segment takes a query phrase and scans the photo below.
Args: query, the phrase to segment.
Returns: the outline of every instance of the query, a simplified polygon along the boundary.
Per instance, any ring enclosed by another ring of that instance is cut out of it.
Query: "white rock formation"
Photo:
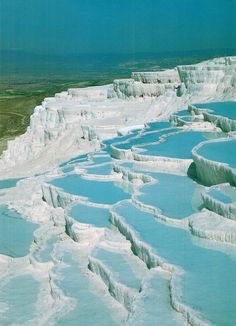
[[[90,259],[90,268],[102,279],[106,286],[100,284],[87,269],[88,258],[92,249],[102,242],[107,243],[106,235],[114,243],[114,234],[120,232],[124,237],[120,236],[115,247],[120,249],[128,239],[129,243],[127,250],[131,256],[131,250],[142,262],[142,268],[150,274],[149,268],[153,269],[150,282],[156,271],[162,277],[158,289],[164,284],[164,295],[167,299],[167,313],[180,313],[180,325],[208,325],[189,307],[183,303],[176,279],[182,274],[180,268],[158,255],[151,246],[141,240],[135,230],[126,223],[125,219],[116,212],[116,205],[110,208],[110,218],[116,229],[104,228],[100,229],[88,224],[84,225],[66,216],[69,203],[82,199],[46,183],[50,180],[63,174],[62,169],[52,169],[61,162],[85,152],[100,148],[101,140],[111,138],[119,132],[125,134],[136,128],[142,127],[147,121],[166,119],[175,111],[182,109],[192,102],[201,102],[218,99],[235,99],[236,93],[235,83],[236,79],[236,57],[217,59],[190,66],[182,66],[177,69],[157,72],[143,72],[133,73],[132,79],[115,81],[113,85],[80,89],[71,89],[44,100],[42,105],[36,107],[28,128],[25,134],[10,142],[0,161],[0,179],[12,176],[29,175],[50,170],[51,172],[20,180],[14,189],[0,191],[0,203],[15,209],[26,219],[40,224],[35,236],[35,240],[26,259],[21,261],[15,271],[17,276],[25,267],[33,274],[43,275],[42,299],[37,306],[45,308],[42,324],[38,323],[42,314],[37,315],[37,320],[32,323],[41,325],[53,324],[60,314],[67,313],[74,307],[70,305],[71,298],[58,289],[55,282],[60,276],[56,270],[63,262],[62,249],[66,252],[73,250],[73,254],[83,267],[83,273],[91,282],[91,288],[101,290],[99,297],[107,301],[107,307],[126,317],[127,313],[112,301],[106,297],[106,289],[130,311],[130,326],[137,316],[139,320],[138,307],[144,307],[143,299],[150,293],[151,282],[144,283],[140,293],[135,293],[136,302],[132,292],[127,291],[111,272],[94,259]],[[152,178],[140,169],[140,173],[130,171],[117,165],[113,169],[128,187],[133,187],[131,201],[141,210],[154,214],[157,220],[171,227],[185,229],[196,237],[236,245],[236,230],[235,221],[230,219],[235,212],[235,206],[226,207],[212,201],[208,203],[208,207],[185,219],[176,221],[161,214],[158,209],[144,204],[135,197],[136,193],[143,184],[152,182]],[[209,180],[209,184],[225,181],[235,180],[235,171],[224,164],[218,164],[199,156],[196,147],[193,154],[197,169],[202,171],[198,176],[203,180]],[[158,162],[137,162],[153,171],[153,167],[167,172],[174,171],[178,174],[185,174],[192,160],[163,159]],[[123,151],[123,159],[131,158],[142,159],[142,154]],[[46,249],[50,261],[40,262],[37,258]],[[157,310],[163,313],[163,301],[161,296],[159,301],[154,297]],[[11,274],[7,259],[0,258],[5,272]],[[208,129],[210,124],[199,122],[196,128]],[[55,246],[50,249],[50,238],[56,234]],[[122,325],[121,318],[116,317],[117,324]],[[100,182],[105,177],[101,175],[96,177]],[[114,175],[109,174],[108,178],[114,181]],[[79,172],[80,165],[73,173]],[[132,270],[137,271],[135,263]],[[96,178],[92,173],[89,178]]]
[[[74,155],[99,147],[99,140],[113,137],[119,129],[124,127],[128,129],[134,125],[139,125],[148,121],[168,118],[170,114],[182,108],[191,102],[215,99],[232,99],[236,94],[236,57],[226,57],[203,62],[199,64],[187,66],[180,66],[176,69],[154,72],[138,72],[132,74],[133,79],[114,80],[113,85],[73,89],[57,94],[52,98],[46,98],[41,105],[37,106],[30,120],[30,124],[25,134],[9,142],[7,150],[2,155],[0,159],[0,170],[1,177],[17,174],[31,174],[35,172],[44,170]],[[13,166],[17,166],[17,173],[12,169]]]

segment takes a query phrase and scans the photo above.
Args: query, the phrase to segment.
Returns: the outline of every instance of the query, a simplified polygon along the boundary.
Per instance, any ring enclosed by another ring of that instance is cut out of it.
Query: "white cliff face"
[[[124,99],[129,98],[134,98],[151,96],[153,97],[158,96],[164,93],[165,89],[164,85],[160,85],[155,83],[152,83],[146,84],[139,81],[136,81],[132,79],[125,79],[123,80],[115,80],[113,85],[114,91],[118,98]]]
[[[69,146],[73,152],[85,147],[89,148],[88,143],[92,137],[83,132],[82,124],[88,120],[103,117],[103,111],[98,108],[94,108],[93,102],[89,103],[91,99],[96,103],[103,100],[106,96],[108,86],[92,89],[78,90],[69,89],[68,92],[64,92],[57,94],[52,98],[46,98],[41,105],[36,107],[33,114],[30,119],[30,124],[25,134],[22,135],[14,140],[9,142],[8,148],[2,155],[0,163],[1,167],[9,167],[22,162],[33,160],[43,153],[50,147],[51,154],[52,152],[53,143],[55,147],[55,153],[61,149],[57,146],[63,146],[65,150]]]
[[[30,120],[30,124],[25,134],[9,142],[7,150],[2,155],[0,161],[0,167],[4,176],[8,173],[15,174],[12,170],[8,172],[10,167],[17,165],[23,174],[43,169],[81,152],[88,151],[94,148],[99,148],[99,140],[113,137],[119,129],[124,128],[128,129],[134,125],[139,125],[148,121],[169,118],[170,114],[182,108],[192,102],[200,101],[204,102],[211,99],[230,99],[236,96],[236,57],[229,57],[216,59],[189,66],[181,66],[171,70],[152,72],[137,72],[132,74],[132,79],[115,80],[113,85],[75,89],[70,89],[51,98],[46,98],[41,105],[37,106]]]
[[[0,218],[2,204],[16,210],[26,220],[39,224],[26,257],[14,259],[0,254],[0,276],[6,278],[0,287],[0,319],[11,320],[11,301],[2,307],[2,293],[11,296],[12,287],[19,290],[19,301],[14,298],[15,307],[27,306],[21,294],[22,282],[17,277],[24,275],[28,284],[34,276],[40,286],[31,310],[36,310],[32,325],[76,324],[119,325],[151,325],[162,324],[165,320],[165,325],[218,325],[222,323],[227,324],[236,319],[235,310],[224,305],[225,301],[234,303],[236,299],[236,288],[233,276],[235,271],[236,219],[235,167],[231,164],[231,154],[222,161],[206,156],[201,151],[202,147],[214,144],[223,145],[235,143],[235,137],[231,131],[226,139],[213,139],[223,135],[219,131],[235,130],[235,126],[224,120],[217,124],[200,113],[200,119],[194,120],[197,108],[188,105],[194,101],[204,102],[217,96],[221,99],[231,99],[234,93],[235,58],[221,58],[196,65],[167,71],[144,73],[134,73],[131,80],[115,81],[113,85],[80,89],[70,89],[45,100],[35,110],[26,133],[10,143],[0,162],[0,179],[14,175],[26,177],[7,188],[0,183]],[[165,120],[177,110],[175,127]],[[178,155],[188,147],[193,156]],[[154,147],[145,155],[145,145]],[[181,142],[176,140],[179,134],[185,134]],[[221,160],[224,151],[218,150]],[[180,128],[176,127],[179,121],[183,122]],[[101,140],[113,138],[103,144]],[[162,152],[161,144],[168,148]],[[4,282],[12,286],[4,288]],[[220,296],[218,288],[224,288]],[[218,185],[224,181],[231,184]],[[213,267],[214,277],[209,273]],[[225,287],[226,276],[229,286]],[[145,122],[154,120],[153,124]]]
[[[180,82],[180,80],[178,72],[176,68],[174,69],[165,70],[161,71],[143,72],[134,72],[132,73],[132,77],[135,81],[139,81],[143,83],[150,83],[167,84],[174,83],[179,84]]]
[[[236,75],[236,66],[235,57],[227,57],[225,58],[219,58],[212,60],[206,61],[196,65],[183,66],[179,66],[178,69],[179,74],[182,85],[181,91],[183,95],[184,94],[198,95],[200,93],[204,96],[209,97],[213,97],[216,99],[220,98],[223,99],[225,98],[230,99],[234,98],[236,93],[236,85],[235,81]]]

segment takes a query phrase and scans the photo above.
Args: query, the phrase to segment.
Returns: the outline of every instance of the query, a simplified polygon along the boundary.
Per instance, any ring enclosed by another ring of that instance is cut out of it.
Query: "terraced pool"
[[[115,147],[119,149],[126,150],[130,149],[134,146],[136,146],[140,144],[150,143],[156,141],[157,141],[161,138],[160,137],[168,133],[173,132],[177,129],[173,128],[169,128],[171,129],[166,129],[159,131],[154,131],[141,134],[141,135],[134,138],[132,138],[128,141],[117,144],[115,144]]]
[[[39,290],[39,282],[35,279],[29,274],[13,277],[6,284],[0,288],[0,302],[4,303],[7,307],[6,311],[0,314],[0,322],[4,325],[14,325],[19,324],[23,325],[33,319],[36,315],[36,307]]]
[[[124,191],[120,185],[120,187],[115,183],[111,181],[97,181],[93,179],[87,179],[77,174],[73,174],[65,177],[56,179],[50,182],[51,184],[57,187],[62,188],[63,191],[71,194],[88,198],[92,202],[103,204],[113,204],[120,200],[130,197],[130,194]]]
[[[203,318],[217,325],[226,325],[233,326],[236,322],[236,285],[234,281],[236,274],[236,261],[231,259],[227,256],[220,252],[199,247],[192,242],[192,239],[188,232],[177,228],[168,226],[157,221],[151,214],[143,212],[138,209],[128,201],[124,201],[115,207],[114,211],[122,217],[117,219],[118,222],[114,222],[115,225],[126,225],[127,235],[128,231],[127,227],[134,231],[138,240],[152,248],[153,253],[168,262],[184,269],[185,272],[181,280],[181,299],[185,304],[193,307],[200,312]],[[136,252],[141,254],[141,247],[136,243]],[[122,232],[126,235],[126,230]]]
[[[109,210],[105,208],[95,207],[96,206],[86,205],[81,203],[77,203],[68,211],[68,215],[70,216],[75,220],[81,223],[89,224],[93,225],[97,227],[108,227],[110,226],[109,217]]]
[[[226,164],[233,168],[236,168],[236,154],[235,156],[236,150],[236,139],[232,139],[232,140],[223,141],[206,143],[198,149],[197,153],[205,158],[209,160]]]
[[[224,101],[226,102],[213,102],[201,104],[194,104],[194,106],[200,109],[209,109],[213,114],[229,118],[229,119],[236,120],[236,102],[230,102]]]
[[[38,226],[22,219],[20,215],[4,206],[0,206],[0,254],[12,257],[14,274],[0,285],[0,322],[4,325],[33,323],[35,318],[39,321],[38,292],[43,297],[40,283],[30,271],[45,273],[44,278],[48,283],[56,309],[50,321],[54,325],[108,325],[145,326],[149,325],[178,326],[188,326],[186,315],[193,325],[201,325],[205,322],[220,326],[236,326],[236,250],[232,243],[236,232],[234,228],[236,192],[229,179],[227,184],[217,184],[218,163],[225,163],[234,170],[236,166],[236,139],[219,140],[222,136],[227,137],[207,124],[202,125],[210,129],[198,129],[197,118],[190,115],[188,110],[184,109],[174,115],[183,119],[184,127],[172,127],[169,121],[148,123],[144,129],[132,131],[127,135],[104,141],[96,152],[77,156],[61,164],[54,179],[46,179],[50,186],[42,184],[43,208],[53,206],[49,210],[56,214],[49,217],[47,233],[40,229],[34,232]],[[197,108],[208,108],[219,114],[235,119],[235,103],[229,102],[221,103],[197,104]],[[197,173],[204,159],[215,161],[207,167],[208,184],[202,180],[206,175]],[[0,189],[14,187],[19,179],[0,180]],[[28,265],[14,270],[14,264],[21,260]],[[196,221],[201,223],[204,233],[193,227]],[[217,139],[203,145],[192,151],[202,141]],[[222,226],[225,219],[229,224],[225,230]],[[4,264],[8,264],[6,257],[0,257]],[[70,222],[74,226],[68,233]],[[184,314],[179,314],[179,304]],[[36,262],[35,267],[30,266],[31,262]],[[215,185],[209,188],[202,184]],[[197,153],[202,157],[196,161]],[[211,239],[199,239],[200,236]],[[230,247],[226,243],[230,239]],[[221,244],[216,242],[223,239]]]
[[[138,147],[145,151],[141,153],[143,155],[158,156],[175,158],[184,159],[191,159],[192,156],[191,153],[192,148],[201,142],[207,140],[208,134],[200,132],[192,131],[187,132],[181,132],[167,136],[163,142],[159,143],[150,144]]]
[[[37,227],[37,225],[29,222],[21,218],[20,214],[14,211],[10,210],[5,206],[0,206],[0,253],[14,258],[17,257],[21,257],[27,255],[33,240],[33,234]]]
[[[188,177],[164,173],[159,173],[153,174],[152,172],[151,176],[156,178],[156,182],[152,184],[148,184],[142,187],[140,190],[143,194],[137,196],[138,200],[147,205],[149,205],[161,210],[162,214],[175,219],[181,219],[191,215],[200,209],[202,204],[201,193],[202,188],[195,182]]]

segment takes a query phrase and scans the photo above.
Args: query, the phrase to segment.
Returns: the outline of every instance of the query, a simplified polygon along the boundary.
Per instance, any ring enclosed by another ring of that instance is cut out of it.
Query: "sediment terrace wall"
[[[135,81],[138,81],[144,83],[156,83],[161,84],[176,83],[177,85],[180,84],[180,80],[179,75],[177,69],[169,69],[169,70],[145,72],[133,72],[131,76]]]
[[[61,189],[49,184],[46,183],[42,185],[42,189],[43,199],[51,206],[55,208],[60,207],[64,209],[75,200],[78,200],[78,197],[74,195],[64,192]]]
[[[81,140],[82,132],[80,127],[81,121],[90,120],[96,119],[96,114],[100,114],[89,105],[94,101],[103,103],[108,101],[110,97],[117,97],[122,99],[146,97],[152,97],[155,99],[161,95],[169,94],[168,90],[183,97],[185,103],[191,97],[195,97],[199,102],[203,98],[214,97],[218,99],[226,99],[235,98],[236,94],[236,57],[227,57],[207,61],[199,64],[187,66],[180,66],[176,69],[152,72],[138,72],[133,74],[133,79],[116,80],[113,85],[108,85],[100,87],[91,87],[80,89],[70,89],[66,92],[56,94],[54,98],[46,98],[40,106],[36,107],[34,112],[30,120],[30,124],[27,129],[26,133],[9,142],[8,148],[1,157],[0,166],[4,168],[37,158],[45,147],[47,148],[52,142],[60,137],[64,137],[70,132],[75,134],[78,140],[73,138],[75,142]],[[165,99],[163,99],[161,106],[162,113],[157,110],[158,114],[164,114],[163,107],[168,111],[170,106],[175,107],[177,97],[173,97],[168,106],[164,106]],[[148,114],[151,120],[156,112],[152,113],[149,109]]]
[[[119,302],[129,311],[131,311],[133,302],[134,302],[135,298],[138,294],[138,292],[133,289],[129,288],[122,284],[116,281],[114,276],[110,270],[101,262],[93,257],[89,256],[89,262],[88,267],[91,271],[97,274],[103,281],[106,285],[111,295]]]
[[[148,268],[152,268],[160,266],[165,270],[172,273],[172,279],[170,283],[170,297],[171,303],[175,310],[183,314],[183,315],[189,323],[190,325],[197,326],[210,326],[208,323],[202,320],[197,316],[195,311],[181,302],[181,295],[178,290],[179,275],[181,275],[181,271],[177,268],[165,261],[154,253],[151,247],[139,240],[134,230],[132,230],[130,226],[125,223],[121,216],[119,216],[115,211],[115,207],[111,211],[111,221],[126,238],[131,244],[131,248],[134,254],[144,261]]]
[[[113,81],[113,87],[114,91],[118,98],[125,99],[129,98],[148,97],[157,97],[165,93],[165,86],[161,84],[152,83],[148,84],[136,81],[133,79],[118,79]]]
[[[208,186],[214,185],[222,183],[228,183],[232,184],[236,187],[236,170],[225,163],[222,163],[210,160],[198,154],[198,150],[203,146],[210,143],[217,142],[223,142],[230,141],[230,139],[216,139],[204,142],[203,142],[193,148],[192,152],[193,160],[196,166],[197,178],[204,184]]]
[[[206,105],[206,109],[198,108],[192,104],[190,105],[189,106],[189,111],[192,112],[197,115],[203,115],[204,121],[210,122],[214,124],[216,126],[222,129],[222,131],[227,132],[236,131],[236,121],[232,119],[222,116],[206,111],[207,109],[207,102]]]
[[[223,203],[222,201],[218,200],[212,196],[211,197],[210,191],[215,188],[218,188],[213,186],[209,189],[203,192],[202,191],[202,196],[204,204],[205,207],[210,210],[224,217],[229,219],[236,220],[236,202],[228,203]]]
[[[191,94],[202,94],[202,96],[207,96],[217,98],[228,98],[226,97],[234,98],[236,94],[236,68],[235,57],[224,57],[207,61],[194,65],[179,66],[177,67],[181,81],[184,86],[184,93]]]

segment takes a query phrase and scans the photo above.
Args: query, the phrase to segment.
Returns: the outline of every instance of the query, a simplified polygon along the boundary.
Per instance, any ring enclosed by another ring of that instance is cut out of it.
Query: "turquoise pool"
[[[110,175],[113,169],[113,165],[109,163],[105,164],[104,164],[97,166],[86,167],[86,172],[87,174],[96,175]]]
[[[133,272],[130,266],[121,253],[114,252],[100,248],[96,250],[92,253],[92,257],[93,257],[97,259],[109,269],[112,273],[112,277],[118,282],[126,286],[137,290],[137,292],[140,288],[141,283],[140,279],[137,278]]]
[[[109,211],[108,209],[91,206],[80,203],[79,203],[75,205],[68,211],[68,215],[70,216],[77,221],[81,223],[89,224],[94,225],[97,227],[108,227],[110,226],[109,217]]]
[[[149,131],[156,130],[160,130],[162,129],[171,127],[171,124],[167,121],[155,121],[157,122],[153,121],[155,122],[148,122],[147,125],[146,130]]]
[[[120,136],[107,140],[103,141],[103,144],[108,146],[115,143],[120,142],[122,142],[134,137],[135,136],[141,131],[139,128],[138,130],[134,130],[126,135],[122,136]]]
[[[225,204],[230,204],[234,202],[236,202],[236,188],[229,185],[221,185],[223,186],[218,185],[220,186],[210,188],[210,190],[206,193],[215,199],[224,203]]]
[[[233,120],[236,120],[236,102],[209,102],[211,103],[195,104],[194,105],[194,106],[200,109],[209,109],[211,110],[213,114],[223,116]]]
[[[72,311],[65,311],[65,315],[61,318],[58,317],[56,324],[58,326],[71,325],[69,326],[87,325],[110,326],[117,324],[113,321],[109,310],[92,287],[88,278],[81,268],[79,263],[72,256],[71,252],[65,252],[61,258],[61,261],[65,264],[54,269],[54,271],[58,276],[56,283],[63,292],[63,293],[74,301],[74,305]]]
[[[10,179],[0,180],[0,189],[10,188],[15,187],[18,181],[22,179],[23,178],[17,178],[15,179]]]
[[[186,109],[184,110],[178,111],[173,114],[176,115],[180,117],[185,116],[187,116],[191,113]]]
[[[236,284],[235,280],[236,274],[236,261],[231,259],[230,257],[220,252],[199,247],[192,242],[192,238],[189,233],[183,230],[165,225],[159,222],[150,214],[141,211],[134,206],[129,201],[125,201],[115,208],[115,212],[121,216],[124,222],[132,228],[136,233],[139,239],[153,248],[154,252],[169,262],[184,269],[185,273],[182,277],[181,286],[182,295],[181,299],[185,304],[189,305],[201,313],[202,317],[217,325],[235,326],[236,322]]]
[[[151,143],[159,140],[160,137],[166,134],[173,132],[177,130],[176,128],[169,128],[171,129],[166,129],[159,131],[154,131],[141,134],[138,137],[132,138],[127,142],[122,143],[120,144],[116,144],[115,147],[119,149],[127,150],[133,148],[131,147],[136,146],[140,144]]]
[[[78,196],[87,197],[89,201],[97,203],[106,204],[113,204],[120,200],[125,199],[130,197],[130,194],[126,192],[120,187],[115,183],[111,181],[99,181],[88,179],[86,179],[81,176],[77,174],[73,174],[65,177],[56,179],[50,182],[54,186],[62,188],[66,192]]]
[[[141,153],[142,155],[159,156],[183,159],[191,159],[192,157],[191,151],[193,147],[200,143],[200,142],[208,140],[208,134],[195,131],[191,131],[187,132],[182,132],[168,136],[166,137],[164,142],[151,144],[143,146],[138,146],[145,151]]]
[[[83,154],[81,155],[80,155],[76,157],[72,158],[69,160],[59,165],[59,167],[63,167],[70,164],[82,163],[87,161],[87,158],[88,154]]]
[[[14,258],[24,256],[28,254],[30,246],[33,240],[33,234],[37,227],[37,225],[29,222],[21,218],[21,217],[16,211],[10,210],[5,206],[0,206],[0,253]]]
[[[236,154],[235,156],[236,150],[236,139],[232,139],[234,140],[223,141],[208,143],[204,144],[203,146],[198,149],[197,153],[202,156],[209,160],[222,163],[226,163],[227,164],[233,168],[236,168]]]
[[[30,322],[31,318],[36,317],[36,311],[35,309],[37,301],[37,297],[39,292],[39,282],[34,279],[31,275],[24,275],[15,277],[9,281],[6,285],[0,288],[0,302],[3,302],[7,305],[8,309],[4,312],[0,314],[0,319],[1,325],[25,325]]]
[[[144,185],[141,189],[142,194],[138,196],[138,200],[146,204],[160,209],[163,215],[173,218],[177,219],[181,219],[189,216],[194,213],[200,208],[202,204],[201,193],[202,188],[195,182],[186,176],[182,176],[164,173],[159,173],[153,174],[152,172],[151,176],[156,178],[157,182],[153,184],[148,184]]]

